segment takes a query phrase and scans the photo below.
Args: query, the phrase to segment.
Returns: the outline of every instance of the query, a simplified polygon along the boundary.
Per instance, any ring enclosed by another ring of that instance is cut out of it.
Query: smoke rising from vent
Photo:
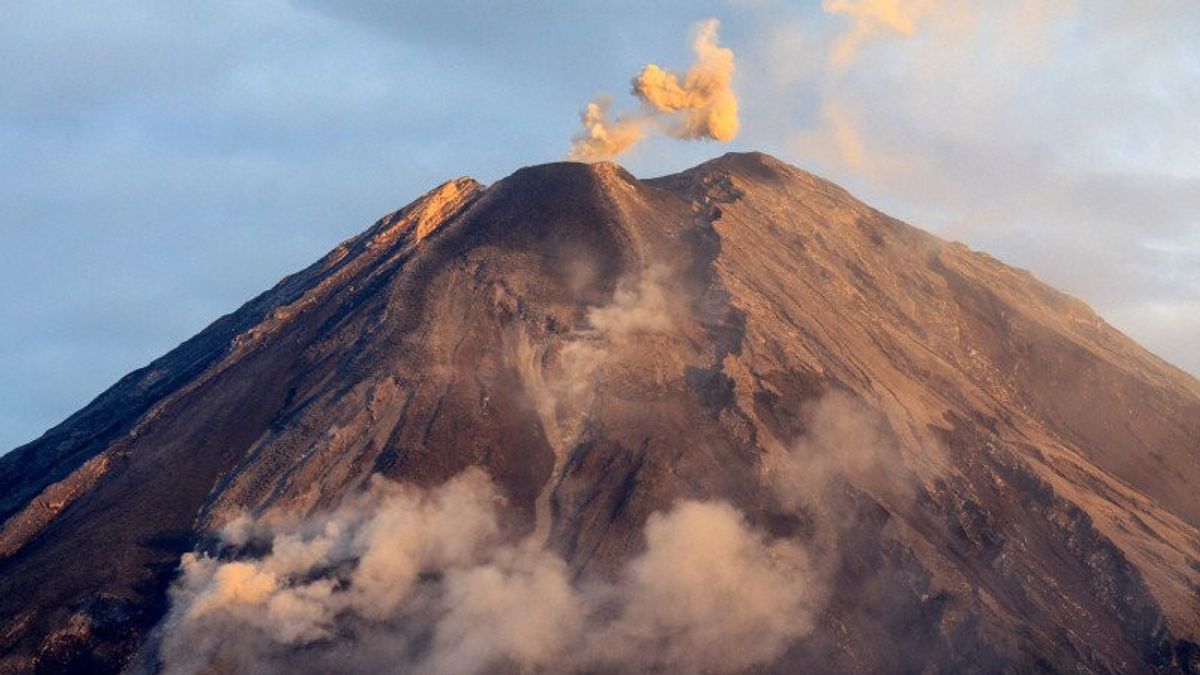
[[[638,142],[644,136],[642,120],[622,116],[614,120],[609,119],[611,101],[606,97],[600,97],[588,103],[581,113],[581,121],[584,129],[575,136],[573,145],[569,154],[569,158],[587,161],[601,160],[621,154]]]
[[[500,669],[576,671],[610,668],[664,672],[732,672],[772,661],[812,627],[815,609],[806,553],[791,541],[768,541],[749,527],[740,512],[723,502],[680,501],[671,510],[652,515],[645,527],[646,549],[612,582],[573,583],[567,565],[533,538],[513,542],[502,534],[502,499],[483,471],[471,470],[427,492],[376,478],[367,490],[331,512],[284,525],[242,519],[222,534],[229,560],[194,554],[184,555],[160,651],[166,674],[200,673],[212,667],[235,672],[371,672],[383,669],[428,673],[478,673]]]
[[[610,118],[610,101],[600,96],[588,104],[580,115],[584,129],[575,136],[568,156],[572,159],[586,161],[609,159],[626,151],[650,132],[657,132],[681,139],[709,139],[726,142],[733,140],[739,131],[738,100],[731,86],[736,64],[732,50],[718,45],[717,34],[719,23],[715,18],[699,23],[693,43],[695,61],[682,76],[655,64],[648,64],[632,81],[632,93],[643,102],[639,111]]]

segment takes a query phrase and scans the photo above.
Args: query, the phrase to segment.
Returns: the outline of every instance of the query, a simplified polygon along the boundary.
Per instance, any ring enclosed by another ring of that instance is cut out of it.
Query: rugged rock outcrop
[[[867,207],[833,184],[759,153],[727,155],[676,175],[641,181],[613,164],[558,163],[522,169],[488,188],[464,178],[435,189],[121,382],[43,437],[0,458],[0,671],[117,671],[129,660],[166,609],[166,589],[181,557],[241,513],[306,513],[332,507],[377,474],[424,486],[438,485],[470,466],[484,467],[506,496],[518,529],[544,538],[579,577],[604,578],[642,548],[646,518],[681,498],[725,499],[763,532],[822,550],[829,583],[816,626],[768,669],[783,672],[1200,672],[1200,382],[1157,358],[1103,322],[1087,306],[984,254],[946,242]]]

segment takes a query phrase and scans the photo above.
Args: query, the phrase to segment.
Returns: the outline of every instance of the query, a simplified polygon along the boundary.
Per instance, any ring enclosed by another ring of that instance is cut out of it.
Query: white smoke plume
[[[698,24],[693,44],[696,60],[682,76],[653,64],[647,65],[632,81],[632,92],[643,104],[640,112],[609,118],[609,99],[601,97],[590,102],[580,114],[584,129],[574,137],[568,158],[585,161],[609,159],[626,151],[651,131],[659,131],[679,139],[710,139],[727,142],[735,138],[739,129],[738,100],[731,86],[736,64],[732,50],[718,45],[717,34],[719,23],[715,18]]]
[[[749,527],[739,512],[725,503],[680,502],[672,510],[651,516],[645,527],[646,549],[612,582],[573,583],[566,564],[532,537],[512,543],[502,535],[500,512],[503,501],[484,473],[470,470],[440,487],[424,491],[378,479],[338,509],[286,525],[244,520],[227,532],[230,560],[189,553],[183,557],[159,652],[164,672],[173,675],[206,672],[362,672],[473,673],[513,670],[525,672],[576,672],[607,668],[661,672],[732,672],[769,663],[811,629],[815,609],[806,554],[791,541],[768,541]]]

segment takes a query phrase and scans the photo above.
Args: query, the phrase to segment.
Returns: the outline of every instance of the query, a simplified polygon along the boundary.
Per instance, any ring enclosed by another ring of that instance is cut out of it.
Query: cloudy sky
[[[742,132],[732,143],[651,139],[620,158],[637,176],[667,174],[729,150],[760,149],[832,179],[889,213],[992,254],[1086,300],[1109,321],[1182,368],[1200,374],[1200,4],[1193,0],[883,0],[668,2],[411,2],[326,0],[42,2],[6,3],[0,14],[0,333],[0,451],[31,439],[91,399],[121,375],[149,361],[387,212],[451,176],[470,175],[489,183],[519,166],[564,158],[586,101],[607,91],[618,108],[635,109],[627,82],[646,63],[685,67],[693,26],[710,17],[720,19],[720,42],[735,51]]]

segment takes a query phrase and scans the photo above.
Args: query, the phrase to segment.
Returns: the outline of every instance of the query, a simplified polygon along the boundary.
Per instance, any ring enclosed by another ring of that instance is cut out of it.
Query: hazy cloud
[[[939,4],[938,0],[823,0],[822,5],[823,11],[847,17],[851,22],[850,29],[837,38],[829,57],[830,66],[838,70],[846,68],[857,58],[858,52],[863,43],[887,33],[909,36],[916,32],[920,19]]]

